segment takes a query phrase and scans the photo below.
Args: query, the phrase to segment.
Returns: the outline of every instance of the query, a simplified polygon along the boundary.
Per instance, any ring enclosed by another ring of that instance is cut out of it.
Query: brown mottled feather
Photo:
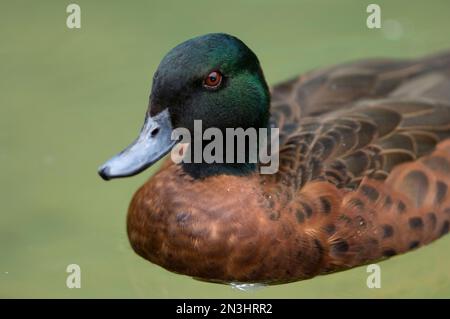
[[[179,166],[169,163],[135,194],[128,213],[128,232],[131,243],[136,252],[145,258],[170,270],[211,281],[280,283],[303,279],[364,264],[411,250],[435,240],[449,231],[450,214],[450,53],[417,60],[406,61],[372,60],[346,64],[312,72],[272,88],[272,125],[280,128],[280,171],[273,175],[255,175],[244,177],[223,175],[210,177],[199,182],[184,174]]]

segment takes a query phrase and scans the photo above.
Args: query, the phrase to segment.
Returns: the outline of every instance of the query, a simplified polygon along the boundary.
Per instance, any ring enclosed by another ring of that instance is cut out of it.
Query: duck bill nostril
[[[154,137],[159,133],[160,129],[161,128],[158,127],[154,128],[151,132],[151,137]]]

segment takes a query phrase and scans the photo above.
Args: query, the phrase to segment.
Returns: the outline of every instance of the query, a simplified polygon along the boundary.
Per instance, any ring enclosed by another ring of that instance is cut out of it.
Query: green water
[[[126,297],[148,298],[159,297],[226,297],[241,298],[278,297],[299,298],[322,297],[450,297],[450,236],[417,251],[382,263],[382,288],[367,289],[365,267],[301,282],[261,289],[254,292],[240,292],[225,286],[199,282],[187,277],[173,274],[138,257],[129,246],[125,230],[126,209],[133,192],[151,175],[151,170],[133,178],[104,183],[96,174],[96,167],[132,140],[142,124],[153,73],[163,55],[176,44],[196,35],[212,32],[226,32],[238,36],[256,52],[260,59],[270,84],[313,68],[363,57],[376,56],[413,57],[450,47],[450,1],[376,1],[382,8],[382,21],[394,20],[394,31],[370,30],[365,26],[367,4],[375,1],[167,1],[73,1],[81,6],[82,26],[81,30],[69,30],[65,25],[67,1],[1,1],[0,19],[0,297]],[[67,289],[65,268],[72,263],[80,265],[82,272],[82,289]]]

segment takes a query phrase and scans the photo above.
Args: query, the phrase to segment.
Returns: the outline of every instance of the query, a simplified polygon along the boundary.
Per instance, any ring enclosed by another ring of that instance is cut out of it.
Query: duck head
[[[152,165],[170,151],[176,143],[171,137],[172,130],[176,128],[187,128],[192,134],[194,129],[194,120],[201,120],[203,129],[214,127],[224,131],[227,128],[262,128],[267,126],[269,116],[270,94],[258,58],[243,42],[233,36],[225,34],[208,34],[187,41],[178,45],[164,57],[154,75],[149,105],[143,126],[137,139],[123,151],[109,160],[99,168],[99,174],[104,180],[135,175]]]

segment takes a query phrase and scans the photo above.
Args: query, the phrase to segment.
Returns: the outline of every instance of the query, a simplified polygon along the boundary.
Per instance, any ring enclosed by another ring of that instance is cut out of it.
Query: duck
[[[171,134],[179,127],[193,133],[195,120],[202,120],[203,129],[216,128],[222,132],[229,128],[278,128],[278,146],[275,150],[279,160],[277,172],[261,175],[260,163],[251,163],[246,155],[244,162],[176,162],[170,157],[163,160],[159,169],[132,197],[127,216],[127,233],[132,249],[141,257],[172,272],[215,283],[234,283],[274,285],[303,280],[384,260],[423,247],[450,232],[450,51],[414,59],[375,58],[350,62],[311,71],[269,87],[256,54],[237,37],[222,33],[211,33],[187,40],[169,51],[155,71],[144,123],[138,138],[127,148],[99,167],[98,173],[105,180],[136,175],[162,159],[180,144]]]

